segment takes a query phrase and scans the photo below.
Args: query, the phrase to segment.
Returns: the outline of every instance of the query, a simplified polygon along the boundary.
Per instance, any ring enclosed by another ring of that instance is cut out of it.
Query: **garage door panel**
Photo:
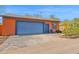
[[[49,25],[48,24],[44,24],[44,33],[49,33]]]
[[[43,23],[32,22],[22,21],[17,21],[16,24],[16,34],[36,34],[43,33],[43,28],[44,30],[43,26]]]

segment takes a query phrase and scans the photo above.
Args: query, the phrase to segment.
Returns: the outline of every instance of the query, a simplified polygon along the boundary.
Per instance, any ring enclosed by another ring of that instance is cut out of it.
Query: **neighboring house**
[[[47,19],[36,17],[32,17],[28,16],[30,17],[18,15],[13,15],[9,14],[11,15],[7,14],[3,14],[5,15],[1,15],[1,16],[3,20],[3,22],[1,26],[0,27],[1,31],[0,35],[24,35],[37,34],[49,33],[51,29],[52,31],[53,28],[57,30],[59,29],[59,21],[57,20],[53,20]]]

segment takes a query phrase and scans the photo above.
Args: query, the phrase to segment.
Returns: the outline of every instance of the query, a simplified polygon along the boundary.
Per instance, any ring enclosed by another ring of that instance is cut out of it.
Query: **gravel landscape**
[[[3,54],[49,54],[47,53],[52,54],[66,54],[64,53],[72,54],[70,53],[75,54],[73,53],[78,54],[79,52],[79,38],[72,39],[66,38],[61,38],[60,35],[62,34],[42,34],[38,35],[31,35],[25,36],[27,35],[21,36],[16,35],[18,36],[13,36],[7,37],[9,38],[5,41],[4,42],[4,43],[0,45],[0,53]]]

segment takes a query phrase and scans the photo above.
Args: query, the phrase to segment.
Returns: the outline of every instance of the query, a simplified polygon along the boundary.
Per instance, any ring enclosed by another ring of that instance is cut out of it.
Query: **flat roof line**
[[[38,19],[43,20],[54,21],[60,21],[58,20],[53,20],[44,18],[38,17],[26,16],[22,15],[18,15],[8,14],[3,14],[5,15],[0,15],[2,17],[11,17],[22,18],[27,18]]]

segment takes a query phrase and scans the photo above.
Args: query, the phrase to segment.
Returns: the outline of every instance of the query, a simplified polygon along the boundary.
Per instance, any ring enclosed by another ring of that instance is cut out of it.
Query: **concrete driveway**
[[[10,36],[0,47],[0,53],[4,53],[8,54],[6,53],[19,54],[23,54],[21,53],[25,54],[29,53],[34,54],[49,54],[47,53],[52,54],[64,54],[67,53],[69,54],[73,53],[71,54],[75,53],[79,53],[79,38],[73,39],[62,38],[61,39],[60,34],[39,34],[41,35],[36,35],[22,36]]]

